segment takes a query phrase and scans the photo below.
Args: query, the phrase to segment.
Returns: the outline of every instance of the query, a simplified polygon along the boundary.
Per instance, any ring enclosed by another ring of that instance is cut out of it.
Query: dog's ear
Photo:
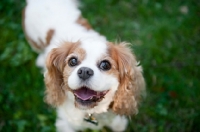
[[[142,73],[142,69],[140,65],[139,67],[135,57],[135,56],[131,51],[127,44],[125,43],[120,43],[122,44],[114,45],[112,44],[110,53],[117,63],[119,72],[119,86],[115,94],[111,107],[114,112],[120,115],[128,115],[137,114],[138,112],[138,105],[141,99],[141,95],[146,93],[145,92],[145,84],[144,79]]]
[[[62,104],[66,98],[65,89],[63,89],[64,84],[63,79],[63,72],[65,65],[65,60],[67,56],[76,44],[77,43],[72,44],[74,43],[64,42],[60,47],[52,49],[48,55],[46,61],[46,67],[47,69],[45,74],[45,78],[46,92],[45,91],[46,96],[45,97],[45,101],[49,104],[53,106],[58,106]]]

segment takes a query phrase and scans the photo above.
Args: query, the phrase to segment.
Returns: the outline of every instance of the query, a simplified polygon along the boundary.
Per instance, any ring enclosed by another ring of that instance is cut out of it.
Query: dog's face
[[[75,99],[75,103],[78,108],[86,109],[96,107],[101,101],[105,102],[102,100],[110,101],[106,95],[113,96],[117,88],[119,83],[118,78],[118,71],[116,68],[116,62],[112,59],[107,50],[107,47],[105,43],[101,42],[84,41],[84,42],[77,44],[76,48],[72,51],[68,55],[66,59],[66,63],[63,74],[65,83],[69,89],[74,95]]]
[[[86,40],[84,41],[80,41],[76,43],[71,43],[67,42],[62,44],[61,46],[57,48],[52,50],[47,58],[46,67],[47,65],[47,72],[45,76],[46,90],[46,100],[49,104],[59,106],[67,100],[67,93],[71,92],[74,96],[73,97],[74,104],[77,108],[87,110],[98,108],[103,109],[102,113],[110,107],[113,111],[119,114],[124,114],[129,115],[137,112],[137,104],[140,98],[141,91],[143,91],[144,85],[144,81],[142,76],[140,67],[138,67],[134,56],[126,46],[125,44],[115,45],[111,43],[107,43],[99,41]]]

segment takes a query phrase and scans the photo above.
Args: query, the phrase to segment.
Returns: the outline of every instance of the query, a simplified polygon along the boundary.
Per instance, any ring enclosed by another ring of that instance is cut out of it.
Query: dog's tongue
[[[92,97],[97,95],[97,92],[96,92],[85,87],[81,88],[77,90],[74,91],[74,94],[79,98],[83,100],[87,100],[91,98]]]

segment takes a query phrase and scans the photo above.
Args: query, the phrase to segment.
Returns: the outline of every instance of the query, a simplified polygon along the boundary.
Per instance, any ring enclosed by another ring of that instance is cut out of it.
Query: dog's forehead
[[[99,58],[106,54],[107,52],[107,45],[105,41],[89,40],[84,40],[86,41],[81,41],[81,45],[80,45],[82,49],[84,49],[86,53],[86,57],[89,58]]]

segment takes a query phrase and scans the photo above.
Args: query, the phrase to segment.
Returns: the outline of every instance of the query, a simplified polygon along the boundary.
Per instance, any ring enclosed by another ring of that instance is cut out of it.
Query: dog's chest
[[[82,110],[75,108],[73,104],[68,104],[68,106],[66,107],[62,107],[58,108],[57,113],[58,113],[58,117],[56,122],[57,126],[59,124],[68,124],[75,130],[82,130],[87,128],[94,129],[101,129],[102,127],[107,125],[110,124],[115,116],[116,115],[111,112],[107,112],[99,114],[94,114],[90,117],[88,115],[87,113]]]

